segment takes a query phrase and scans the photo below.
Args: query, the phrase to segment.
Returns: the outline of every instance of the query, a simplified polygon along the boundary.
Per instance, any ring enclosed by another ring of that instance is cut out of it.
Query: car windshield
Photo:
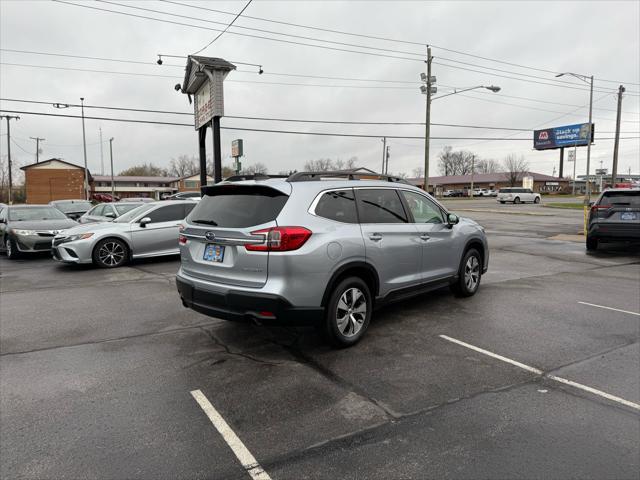
[[[129,211],[117,218],[114,222],[121,223],[127,223],[129,222],[141,214],[153,208],[155,205],[145,204],[141,204],[141,205]]]
[[[629,206],[640,207],[640,190],[634,191],[605,192],[602,197],[600,201],[600,205],[616,205]]]
[[[52,205],[59,210],[64,213],[77,212],[84,212],[89,210],[93,205],[89,202],[84,202],[78,201],[80,202],[65,202],[55,203]]]
[[[11,221],[26,221],[47,220],[66,219],[66,216],[56,208],[47,206],[43,206],[41,207],[24,207],[22,208],[18,207],[10,208],[8,218]]]
[[[114,206],[118,213],[118,215],[122,215],[136,208],[140,208],[140,204],[115,204]]]

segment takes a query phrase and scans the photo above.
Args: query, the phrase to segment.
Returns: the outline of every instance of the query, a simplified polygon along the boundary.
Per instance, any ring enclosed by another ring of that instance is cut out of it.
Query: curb
[[[457,211],[473,212],[484,213],[493,213],[513,215],[518,215],[541,216],[554,216],[554,214],[550,213],[525,212],[522,211],[518,212],[505,211],[492,209],[454,209]]]

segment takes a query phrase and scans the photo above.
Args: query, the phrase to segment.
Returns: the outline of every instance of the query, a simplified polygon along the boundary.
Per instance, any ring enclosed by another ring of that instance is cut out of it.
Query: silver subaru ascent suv
[[[203,188],[203,198],[185,220],[179,237],[181,265],[176,278],[178,291],[185,306],[211,316],[231,320],[253,320],[260,323],[313,324],[318,325],[335,346],[349,346],[359,341],[367,329],[374,307],[446,286],[460,296],[472,296],[478,289],[482,274],[487,271],[489,252],[484,229],[472,220],[457,217],[423,191],[396,178],[382,176],[374,180],[362,178],[362,174],[339,172],[310,173],[301,171],[286,178],[258,178],[249,181],[225,182]]]

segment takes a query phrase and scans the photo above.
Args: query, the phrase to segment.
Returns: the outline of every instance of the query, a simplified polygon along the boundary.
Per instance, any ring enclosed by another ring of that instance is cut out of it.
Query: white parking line
[[[629,311],[618,309],[611,307],[594,304],[580,301],[577,302],[577,303],[594,307],[610,310],[619,312],[633,315],[638,316],[640,316],[640,313]]]
[[[255,480],[271,480],[270,476],[264,471],[255,458],[223,418],[200,390],[195,390],[190,392],[193,397],[198,403],[240,462],[250,476]]]
[[[554,375],[546,374],[541,370],[521,363],[503,356],[494,353],[467,343],[445,335],[439,335],[439,337],[462,346],[502,361],[539,375],[542,375],[549,379],[574,387],[635,409],[640,411],[640,404],[635,403],[630,401],[607,393],[585,385],[560,377]]]

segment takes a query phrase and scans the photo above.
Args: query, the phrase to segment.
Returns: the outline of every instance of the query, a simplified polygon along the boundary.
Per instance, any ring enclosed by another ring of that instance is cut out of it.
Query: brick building
[[[84,168],[57,158],[53,158],[41,162],[21,167],[25,174],[26,204],[45,204],[53,200],[72,199],[85,199],[84,188]],[[89,182],[92,178],[89,171]]]
[[[187,191],[200,191],[200,173],[193,175],[177,178],[172,185],[175,190],[180,192]],[[213,183],[214,180],[213,177],[207,175],[207,184]]]

